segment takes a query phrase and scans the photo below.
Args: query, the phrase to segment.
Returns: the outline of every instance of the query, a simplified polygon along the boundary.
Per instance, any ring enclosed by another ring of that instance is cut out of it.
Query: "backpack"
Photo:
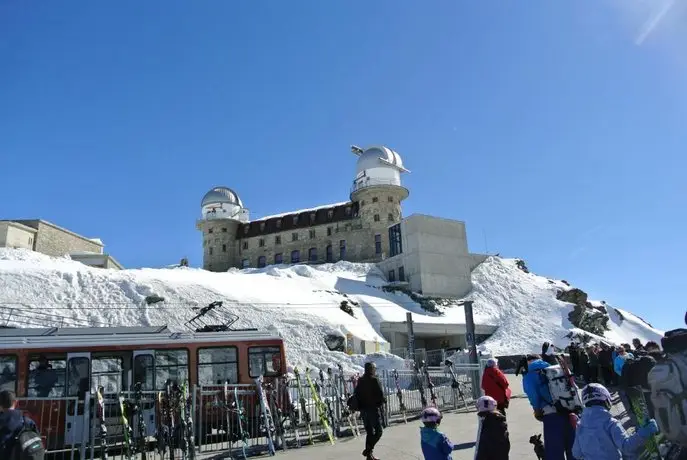
[[[45,451],[41,437],[37,430],[26,423],[26,419],[24,419],[24,424],[20,431],[15,435],[10,457],[11,460],[43,460],[45,456]]]
[[[346,403],[348,408],[351,413],[356,413],[359,409],[359,404],[358,399],[355,393],[353,393],[348,399]]]
[[[566,414],[580,412],[583,407],[578,387],[571,382],[571,378],[560,365],[553,365],[542,369],[539,372],[543,382],[547,385],[552,398],[551,404],[556,408],[559,413]]]
[[[654,407],[654,413],[657,424],[667,440],[683,445],[687,445],[687,389],[685,385],[687,381],[687,329],[679,329],[667,332],[662,341],[662,345],[666,354],[665,358],[657,363],[648,375],[648,382],[651,389],[651,401]]]
[[[655,366],[655,361],[651,356],[643,355],[638,358],[633,359],[629,358],[624,363],[620,380],[621,384],[627,387],[636,387],[649,388],[648,383],[648,373]]]

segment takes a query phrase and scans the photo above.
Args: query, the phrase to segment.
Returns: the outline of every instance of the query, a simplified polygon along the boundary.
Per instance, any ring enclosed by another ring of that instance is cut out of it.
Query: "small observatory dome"
[[[368,186],[383,185],[388,185],[401,186],[401,173],[409,171],[403,165],[403,161],[398,153],[387,147],[381,146],[373,146],[363,149],[353,146],[353,153],[359,156],[356,167],[356,178],[354,182],[353,190],[357,190]]]
[[[225,186],[219,186],[213,188],[205,194],[201,201],[202,215],[204,219],[223,218],[234,219],[244,221],[248,221],[248,212],[244,207],[240,198],[236,192],[230,188]]]

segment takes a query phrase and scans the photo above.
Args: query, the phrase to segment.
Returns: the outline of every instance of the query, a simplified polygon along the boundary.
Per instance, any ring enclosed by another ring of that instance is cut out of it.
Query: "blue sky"
[[[403,213],[421,212],[466,221],[471,250],[524,258],[534,272],[571,281],[599,299],[632,310],[660,328],[680,327],[684,313],[685,235],[687,80],[687,10],[671,0],[637,1],[606,0],[502,2],[435,1],[421,4],[410,1],[203,1],[32,2],[5,0],[0,5],[0,218],[40,217],[105,241],[106,250],[128,267],[166,265],[187,256],[194,265],[201,263],[201,238],[194,226],[203,193],[213,185],[227,185],[237,190],[254,217],[347,199],[356,163],[348,145],[386,144],[400,152],[412,173],[404,177],[411,194]]]

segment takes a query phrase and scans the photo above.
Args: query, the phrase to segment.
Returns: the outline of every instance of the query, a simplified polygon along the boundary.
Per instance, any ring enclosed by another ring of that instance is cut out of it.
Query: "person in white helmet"
[[[434,407],[427,407],[422,411],[421,420],[424,425],[421,429],[421,447],[423,454],[425,460],[452,460],[452,453],[454,446],[452,442],[448,439],[446,435],[437,429],[441,422],[442,415],[438,409]]]
[[[582,398],[585,408],[577,426],[575,440],[573,446],[573,456],[579,460],[617,460],[625,458],[634,458],[641,452],[647,440],[659,431],[655,420],[651,419],[646,425],[639,428],[631,435],[623,428],[622,423],[611,415],[610,410],[612,403],[611,394],[602,384],[592,383],[582,389]]]
[[[508,428],[506,417],[498,411],[497,402],[495,399],[489,396],[481,396],[476,403],[478,413],[477,414],[480,419],[476,444],[475,460],[509,460],[510,444]]]

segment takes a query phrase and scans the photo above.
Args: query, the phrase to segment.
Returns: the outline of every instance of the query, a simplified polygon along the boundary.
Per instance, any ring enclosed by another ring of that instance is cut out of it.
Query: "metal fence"
[[[192,422],[196,453],[222,453],[237,458],[269,452],[268,428],[276,451],[302,447],[313,443],[329,441],[328,432],[323,421],[328,421],[334,439],[360,434],[363,424],[358,414],[348,414],[345,395],[353,392],[354,382],[351,376],[313,379],[313,389],[303,379],[299,389],[294,379],[264,384],[264,391],[275,422],[269,428],[263,418],[255,385],[224,385],[196,387],[190,391]],[[161,451],[158,441],[161,413],[157,392],[145,391],[138,394],[129,393],[105,394],[101,405],[94,394],[87,393],[81,401],[77,398],[20,398],[19,407],[37,423],[50,457],[59,460],[103,458],[105,453],[112,460],[127,459],[127,447],[135,459],[140,457],[140,450],[145,448],[147,460],[188,458],[179,445],[173,445],[174,454],[171,458],[169,450]],[[385,425],[416,419],[426,405],[435,405],[441,410],[472,410],[474,399],[479,396],[480,365],[454,365],[455,382],[448,369],[429,369],[429,382],[425,373],[417,374],[413,370],[380,371],[378,375],[387,399],[383,414]],[[130,440],[126,444],[120,395],[123,401],[136,401],[139,411],[128,419]],[[317,399],[323,402],[318,408]]]

